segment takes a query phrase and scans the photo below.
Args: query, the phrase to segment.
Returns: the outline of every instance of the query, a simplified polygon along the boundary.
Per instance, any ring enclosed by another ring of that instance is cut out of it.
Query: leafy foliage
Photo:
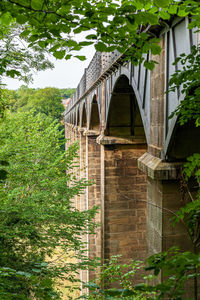
[[[30,111],[25,113],[10,114],[0,125],[0,136],[1,144],[0,155],[1,167],[8,175],[0,181],[0,245],[0,299],[28,299],[32,297],[36,299],[59,299],[59,294],[55,289],[55,280],[60,279],[76,280],[72,273],[77,271],[78,267],[86,268],[90,263],[84,253],[84,247],[80,236],[94,230],[95,226],[92,222],[96,209],[81,212],[76,210],[71,199],[82,192],[89,183],[84,179],[77,180],[74,171],[77,166],[74,160],[77,156],[77,143],[67,149],[66,154],[61,148],[64,142],[63,135],[58,129],[60,125],[47,116]],[[81,263],[68,263],[60,258],[54,258],[55,249],[59,249],[63,255],[74,253],[75,258],[82,259]]]
[[[162,25],[162,21],[169,20],[171,16],[176,14],[181,17],[191,14],[193,17],[190,27],[195,27],[200,23],[199,19],[200,5],[198,1],[187,0],[183,2],[178,0],[144,0],[140,1],[136,0],[126,0],[120,1],[102,0],[76,0],[72,1],[56,0],[49,1],[41,0],[27,1],[29,0],[2,0],[0,4],[0,22],[5,28],[17,24],[21,27],[18,35],[21,39],[25,40],[29,48],[39,47],[40,51],[46,50],[51,53],[58,59],[69,59],[72,55],[83,61],[84,56],[75,54],[84,47],[94,43],[96,50],[110,52],[116,50],[122,53],[127,52],[127,57],[131,59],[134,64],[144,61],[145,59],[143,54],[150,51],[154,54],[160,52],[160,48],[157,45],[158,40],[154,33],[149,30],[151,26]],[[78,42],[75,36],[82,32],[86,32],[86,38]],[[11,76],[20,75],[15,73],[15,68],[9,70]],[[150,64],[146,60],[146,67],[152,68],[154,61]]]
[[[102,270],[99,278],[92,282],[90,282],[86,285],[90,291],[90,295],[79,297],[86,299],[106,299],[110,300],[114,299],[141,300],[147,299],[152,300],[158,300],[167,298],[174,300],[181,300],[187,290],[185,283],[191,282],[191,286],[195,278],[200,275],[197,271],[200,266],[200,255],[189,252],[181,252],[175,247],[168,250],[170,251],[163,252],[150,256],[146,261],[146,266],[140,262],[136,261],[133,261],[129,264],[120,264],[120,256],[113,256],[110,261],[102,266]],[[138,271],[140,271],[141,283],[135,284],[134,282],[137,274],[137,281],[138,279]],[[158,278],[161,272],[164,279],[160,282]],[[109,288],[110,284],[114,284],[115,287]]]
[[[150,295],[154,296],[151,292],[145,291],[147,292],[140,291],[134,288],[133,284],[135,277],[139,270],[140,270],[144,267],[140,261],[132,261],[126,264],[121,264],[120,261],[121,256],[120,255],[116,256],[112,256],[110,260],[108,261],[102,266],[101,271],[99,278],[85,285],[90,289],[90,295],[81,297],[79,298],[91,299],[89,300],[96,299],[130,299],[141,300],[146,299],[145,296]],[[148,279],[152,278],[151,274]],[[111,288],[113,284],[115,287]]]
[[[68,88],[64,89],[59,89],[61,93],[62,98],[71,98],[74,93],[76,89],[74,88]]]
[[[47,59],[46,54],[46,50],[41,48],[37,44],[32,47],[28,47],[27,42],[19,38],[20,34],[24,31],[24,27],[19,24],[15,24],[11,23],[11,25],[6,24],[4,19],[11,15],[7,14],[3,14],[0,20],[1,21],[0,37],[0,44],[1,48],[0,53],[0,80],[4,76],[13,78],[17,77],[22,80],[26,82],[31,81],[32,77],[32,73],[41,70],[45,70],[49,68],[53,68],[53,64]],[[4,22],[2,22],[3,17]]]
[[[64,108],[61,101],[64,97],[70,97],[74,91],[74,89],[63,89],[51,88],[37,89],[29,88],[23,85],[19,89],[15,91],[11,90],[5,90],[7,101],[9,107],[12,112],[23,111],[28,111],[31,109],[35,109],[36,112],[44,113],[54,119],[60,120],[62,119],[62,115]]]

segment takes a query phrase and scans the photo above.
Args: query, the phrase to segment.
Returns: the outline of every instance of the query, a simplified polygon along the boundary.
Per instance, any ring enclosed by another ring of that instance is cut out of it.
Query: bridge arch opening
[[[74,110],[73,117],[73,125],[76,125],[76,112]]]
[[[129,83],[128,77],[122,74],[118,79],[114,87],[111,98],[107,120],[106,130],[105,134],[109,136],[123,137],[126,138],[145,138],[146,139],[143,125],[136,97],[132,87]]]
[[[79,109],[78,107],[77,113],[76,117],[77,115],[76,121],[76,125],[79,126],[80,124],[80,116]]]
[[[87,117],[85,104],[83,104],[82,111],[82,122],[81,127],[87,127]]]
[[[89,129],[95,130],[99,130],[100,128],[100,122],[99,111],[96,95],[94,95],[91,105],[90,120]]]
[[[200,138],[196,138],[200,136],[200,127],[196,127],[195,122],[196,121],[192,120],[183,125],[180,125],[178,121],[177,121],[173,131],[171,135],[170,143],[169,144],[166,155],[166,159],[170,161],[185,161],[187,158],[195,153],[200,153]]]

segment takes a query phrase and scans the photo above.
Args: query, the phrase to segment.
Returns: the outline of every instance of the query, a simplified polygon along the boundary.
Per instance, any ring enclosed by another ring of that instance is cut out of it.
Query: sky
[[[53,70],[49,69],[49,70],[37,72],[33,77],[33,83],[28,85],[31,88],[42,88],[46,87],[67,88],[76,88],[84,72],[84,70],[89,64],[95,52],[93,44],[90,46],[86,47],[77,54],[80,55],[84,55],[88,58],[85,61],[81,61],[75,58],[71,58],[70,60],[57,60],[52,57],[51,61],[54,63],[55,67]],[[6,84],[8,89],[18,89],[25,82],[14,79],[5,78],[3,81],[4,84]]]

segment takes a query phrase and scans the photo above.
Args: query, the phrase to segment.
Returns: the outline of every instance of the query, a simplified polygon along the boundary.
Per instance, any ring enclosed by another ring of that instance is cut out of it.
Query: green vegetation
[[[76,257],[81,258],[84,253],[80,236],[95,227],[92,221],[94,210],[80,213],[74,209],[70,199],[82,192],[87,183],[84,179],[80,181],[75,177],[74,172],[77,145],[72,146],[65,153],[61,150],[64,142],[62,133],[57,129],[60,125],[55,119],[60,120],[60,103],[55,109],[53,99],[58,99],[58,93],[55,89],[47,96],[47,91],[37,90],[24,91],[20,94],[0,90],[0,140],[1,144],[0,155],[0,215],[0,293],[1,299],[59,299],[59,294],[54,287],[57,278],[65,279],[66,274],[84,267],[89,263],[84,259],[80,266],[76,264],[60,264],[58,259],[55,265],[51,260],[54,251],[59,247],[67,253],[76,249]],[[159,37],[148,30],[152,26],[165,24],[176,15],[180,17],[192,16],[189,28],[200,28],[200,2],[193,0],[178,1],[168,0],[124,0],[120,1],[100,0],[47,1],[43,0],[0,0],[0,37],[1,41],[0,62],[0,76],[17,77],[26,81],[30,80],[33,70],[43,70],[52,66],[46,57],[48,52],[58,59],[69,59],[72,55],[83,61],[84,57],[76,52],[88,45],[95,44],[96,50],[110,52],[116,50],[122,53],[126,52],[126,59],[130,59],[134,65],[143,62],[147,68],[152,69],[156,62],[147,60],[144,55],[151,51],[152,54],[160,54]],[[130,296],[143,292],[147,299],[161,299],[166,296],[174,300],[182,299],[184,281],[190,279],[194,280],[194,299],[198,300],[197,281],[200,256],[191,252],[181,253],[174,249],[149,258],[146,270],[152,270],[157,277],[163,270],[166,279],[163,283],[153,286],[145,284],[135,287],[121,285]],[[199,125],[199,61],[199,49],[194,49],[193,56],[181,57],[184,67],[182,72],[176,72],[171,81],[175,89],[183,86],[187,96],[175,112],[178,116],[181,124],[193,119]],[[186,224],[196,252],[199,245],[200,219],[200,196],[199,191],[194,199],[179,212],[175,222],[182,220]],[[200,158],[199,153],[190,157],[185,165],[185,182],[194,177],[199,188]],[[93,34],[89,34],[80,42],[76,41],[76,34],[93,29]],[[112,297],[109,293],[96,287],[98,296]],[[126,298],[124,292],[115,288],[114,297]],[[12,113],[7,114],[6,110],[10,105]],[[152,298],[146,292],[155,292]],[[73,281],[71,275],[66,278]],[[116,274],[111,272],[111,277]]]
[[[17,90],[7,90],[6,92],[7,104],[12,112],[23,111],[28,111],[34,109],[36,113],[40,112],[46,114],[54,119],[61,120],[64,109],[61,101],[70,97],[73,95],[74,89],[61,89],[49,87],[41,89],[37,89],[29,88],[23,85]]]
[[[160,48],[157,43],[159,39],[156,33],[151,33],[148,29],[152,26],[166,24],[172,16],[177,15],[181,18],[192,14],[193,18],[189,26],[192,28],[200,26],[200,6],[199,1],[191,0],[182,1],[178,0],[125,0],[119,1],[103,0],[73,0],[75,1],[53,0],[49,1],[43,0],[2,0],[0,3],[0,21],[1,25],[0,36],[3,46],[0,55],[0,75],[4,75],[13,77],[17,76],[22,78],[29,79],[33,69],[44,69],[50,66],[46,58],[45,53],[51,53],[56,59],[69,59],[74,56],[81,60],[86,59],[79,52],[82,48],[92,44],[95,45],[96,50],[111,52],[117,50],[122,53],[126,52],[128,58],[135,64],[144,61],[146,67],[152,69],[155,63],[144,57],[150,50],[152,54],[160,54]],[[82,32],[86,33],[86,37],[79,41],[75,38]],[[20,38],[23,42],[19,43]]]
[[[0,151],[1,173],[5,175],[0,182],[0,244],[0,299],[59,299],[58,293],[55,289],[55,283],[57,279],[77,280],[71,274],[79,269],[79,264],[69,264],[63,261],[60,257],[52,261],[56,249],[60,249],[61,253],[67,254],[76,251],[75,257],[82,260],[82,268],[87,265],[87,258],[84,254],[81,235],[87,232],[93,232],[94,226],[92,220],[95,213],[95,208],[89,211],[79,212],[73,206],[72,198],[83,192],[88,183],[85,179],[78,180],[74,173],[77,167],[74,160],[77,156],[78,144],[68,148],[66,152],[62,151],[63,139],[63,133],[58,129],[60,124],[47,115],[31,111],[9,114],[0,125],[0,133],[1,147]]]
[[[62,98],[68,99],[66,98],[71,98],[74,93],[76,89],[74,88],[68,88],[66,89],[59,89],[61,93]]]

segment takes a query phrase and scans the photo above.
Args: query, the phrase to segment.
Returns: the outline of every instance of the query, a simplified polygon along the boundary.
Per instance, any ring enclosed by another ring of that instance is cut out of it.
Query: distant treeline
[[[76,89],[72,88],[60,89],[56,88],[48,87],[41,89],[28,88],[27,86],[23,85],[17,90],[6,90],[6,96],[8,105],[11,112],[26,111],[33,109],[37,112],[45,113],[47,115],[59,120],[62,118],[62,114],[64,110],[62,103],[62,99],[66,99],[71,97]]]

